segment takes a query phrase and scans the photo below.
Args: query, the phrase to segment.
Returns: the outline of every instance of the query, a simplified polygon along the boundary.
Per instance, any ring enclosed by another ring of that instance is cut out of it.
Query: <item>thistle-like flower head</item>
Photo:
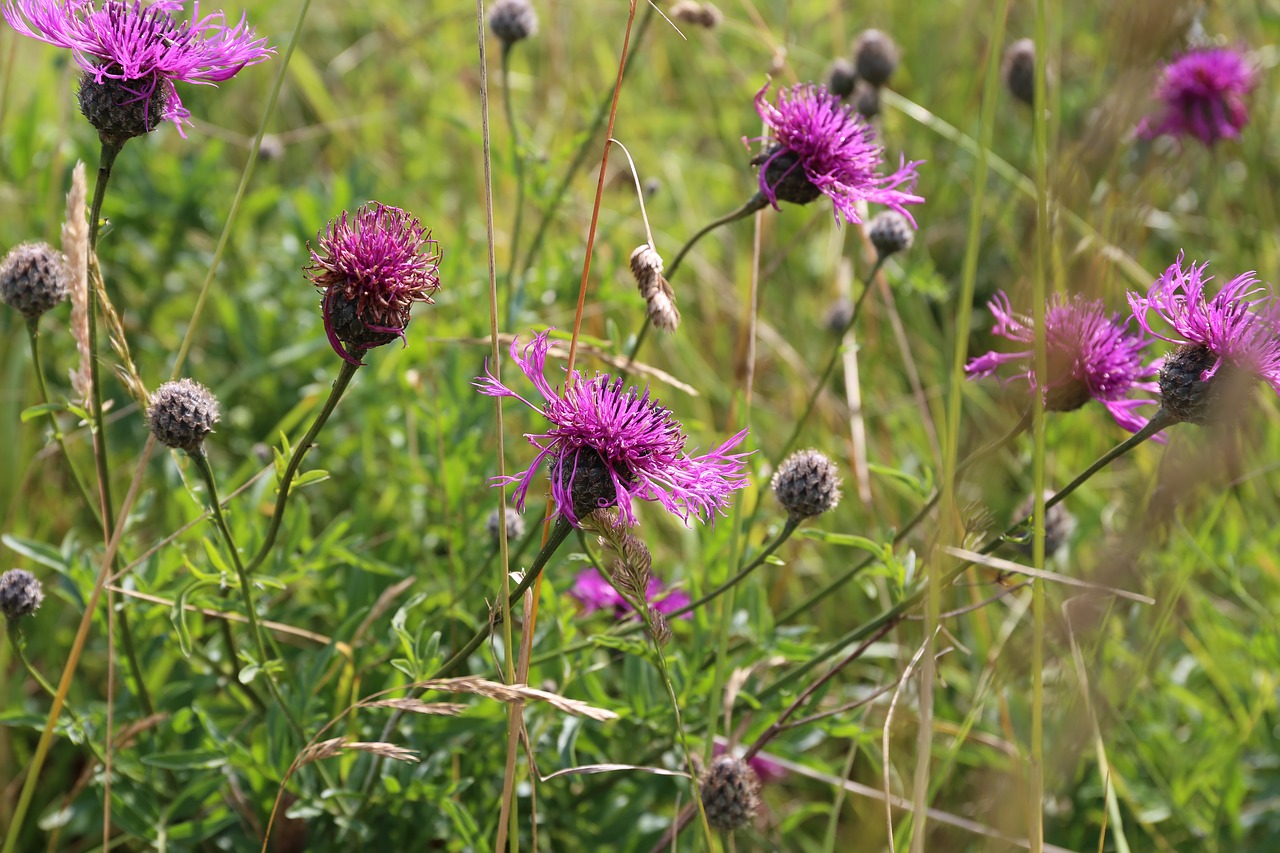
[[[1135,433],[1148,423],[1134,410],[1156,400],[1134,395],[1136,391],[1154,394],[1159,388],[1149,380],[1159,369],[1158,364],[1143,364],[1143,352],[1150,339],[1128,328],[1128,321],[1107,313],[1101,300],[1067,299],[1055,294],[1046,306],[1045,327],[1048,370],[1044,402],[1049,411],[1073,411],[1093,399],[1102,403],[1121,427]],[[971,380],[994,375],[1002,365],[1014,363],[1018,370],[1010,379],[1022,380],[1034,387],[1034,349],[1006,353],[990,352],[971,360],[964,369]],[[1023,344],[1032,344],[1036,336],[1032,319],[1015,313],[1007,296],[999,291],[988,304],[996,321],[992,333]]]
[[[1206,423],[1209,390],[1208,383],[1224,369],[1262,379],[1280,395],[1280,304],[1267,286],[1261,284],[1254,272],[1244,273],[1226,283],[1212,299],[1206,297],[1205,284],[1213,278],[1203,276],[1208,262],[1197,265],[1193,262],[1185,267],[1183,253],[1151,287],[1145,296],[1131,292],[1128,298],[1137,322],[1150,334],[1180,346],[1166,361],[1159,378],[1164,408],[1175,417],[1195,423]],[[1150,316],[1153,311],[1173,329],[1175,337],[1151,329]]]
[[[779,91],[776,105],[767,102],[768,83],[755,96],[756,109],[773,134],[774,145],[760,157],[759,190],[776,209],[779,199],[804,204],[824,194],[832,199],[837,221],[861,222],[856,206],[862,201],[888,206],[916,224],[904,205],[923,203],[924,198],[912,193],[919,163],[902,161],[898,170],[886,176],[880,173],[885,151],[876,143],[874,129],[848,105],[821,85],[801,84]]]
[[[180,98],[174,82],[213,84],[230,79],[244,67],[267,60],[274,52],[243,19],[229,27],[222,12],[201,17],[197,1],[188,20],[179,18],[184,3],[173,0],[162,0],[149,4],[112,0],[99,4],[89,0],[10,0],[0,9],[6,21],[20,34],[73,51],[77,62],[86,74],[81,89],[81,105],[107,142],[119,142],[152,129],[161,120],[170,120],[181,130],[190,115]],[[132,106],[141,108],[141,123],[126,129],[115,118],[101,114]],[[160,115],[149,114],[154,106]]]
[[[1138,129],[1138,134],[1148,139],[1160,135],[1193,136],[1209,147],[1219,140],[1237,138],[1249,119],[1245,98],[1257,84],[1257,74],[1240,51],[1230,48],[1204,48],[1191,50],[1164,67],[1155,93],[1162,106],[1162,113],[1143,120]]]
[[[685,451],[687,438],[671,411],[635,387],[624,388],[624,379],[603,374],[587,377],[575,370],[562,388],[553,388],[545,376],[546,355],[552,343],[543,331],[522,347],[518,339],[512,342],[509,355],[546,401],[537,405],[499,381],[489,370],[474,383],[483,395],[515,398],[540,413],[553,425],[546,433],[525,435],[539,452],[527,470],[500,480],[502,484],[516,484],[515,506],[523,512],[525,496],[542,461],[549,460],[552,496],[559,512],[575,525],[593,509],[618,505],[620,524],[635,525],[633,500],[657,501],[687,524],[691,516],[705,522],[727,506],[731,492],[746,485],[743,469],[745,453],[730,453],[748,434],[744,429],[707,454],[694,456]]]
[[[431,295],[440,289],[438,270],[440,255],[438,244],[420,221],[403,210],[371,201],[358,209],[350,221],[345,211],[317,237],[318,249],[311,249],[311,262],[305,269],[309,279],[323,291],[322,306],[326,332],[333,349],[347,362],[358,365],[362,363],[347,350],[348,346],[357,351],[372,348],[402,337],[410,318],[410,310],[414,302],[432,303]]]

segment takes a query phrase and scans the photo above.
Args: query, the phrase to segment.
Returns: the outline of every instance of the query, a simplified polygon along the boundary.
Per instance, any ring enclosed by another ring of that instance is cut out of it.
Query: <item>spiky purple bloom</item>
[[[1154,399],[1130,396],[1135,392],[1157,393],[1157,384],[1146,380],[1158,371],[1159,364],[1143,364],[1143,351],[1150,341],[1145,335],[1128,330],[1128,320],[1121,321],[1118,315],[1108,315],[1101,300],[1067,299],[1055,294],[1046,306],[1045,327],[1048,374],[1045,391],[1045,406],[1050,411],[1073,411],[1094,398],[1103,404],[1121,427],[1135,433],[1148,422],[1133,411],[1140,406],[1156,404]],[[964,367],[971,380],[993,375],[1003,364],[1016,363],[1020,371],[1010,377],[1035,385],[1033,348],[1009,353],[991,352],[973,359]],[[1034,344],[1035,332],[1032,318],[1015,313],[1006,294],[998,291],[987,305],[996,321],[992,333],[1023,344]]]
[[[601,610],[611,610],[618,619],[634,611],[629,601],[594,568],[587,568],[576,575],[568,594],[582,605],[584,614]],[[669,615],[691,603],[690,595],[677,588],[668,592],[664,583],[656,577],[650,577],[645,599],[662,614]],[[689,618],[689,614],[685,614],[684,618]]]
[[[1191,396],[1203,397],[1209,393],[1207,383],[1225,369],[1260,378],[1280,395],[1280,303],[1251,270],[1227,282],[1211,300],[1205,296],[1205,284],[1213,278],[1203,276],[1208,263],[1183,265],[1184,255],[1180,252],[1176,262],[1152,285],[1146,296],[1131,292],[1127,295],[1135,317],[1144,330],[1181,348],[1167,359],[1160,378],[1165,409],[1175,416],[1196,423],[1205,423],[1204,413],[1195,406]],[[1149,320],[1152,311],[1173,328],[1176,338],[1153,330]],[[1192,387],[1186,387],[1186,378],[1174,373],[1175,364],[1179,373],[1197,366]],[[1175,390],[1174,382],[1184,386]]]
[[[404,336],[414,302],[432,303],[431,295],[440,289],[438,269],[441,256],[438,243],[420,220],[401,209],[372,201],[360,207],[350,221],[345,211],[317,237],[318,249],[309,249],[312,260],[305,270],[312,283],[323,290],[322,305],[326,333],[333,348],[348,363],[359,365],[363,363],[348,351],[348,346],[358,351],[379,346]]]
[[[560,514],[577,526],[579,517],[599,507],[618,506],[622,525],[636,525],[633,500],[656,501],[688,524],[691,515],[706,523],[727,506],[730,493],[747,485],[743,470],[745,453],[729,453],[748,435],[745,428],[706,455],[692,456],[684,450],[687,438],[670,411],[636,387],[623,388],[624,378],[601,374],[586,378],[577,370],[567,377],[566,388],[553,388],[545,379],[545,361],[551,344],[547,332],[540,332],[522,348],[518,339],[511,343],[510,357],[547,401],[538,406],[500,382],[489,370],[474,383],[483,395],[514,398],[544,415],[553,425],[549,432],[525,436],[540,451],[526,471],[498,480],[502,485],[516,483],[515,506],[522,511],[529,487],[543,460],[550,460],[551,494]],[[575,484],[587,491],[590,506],[575,500]]]
[[[923,203],[924,198],[913,193],[918,162],[901,161],[898,171],[886,176],[880,173],[885,153],[875,141],[875,129],[852,108],[824,87],[811,84],[799,84],[779,92],[776,106],[766,100],[769,83],[756,94],[754,106],[772,133],[775,144],[760,157],[759,190],[776,209],[779,199],[804,204],[824,194],[832,199],[837,221],[861,222],[856,205],[861,201],[886,205],[916,224],[904,205]]]
[[[1163,108],[1162,115],[1145,118],[1138,127],[1138,134],[1146,139],[1166,134],[1177,136],[1193,136],[1209,147],[1219,140],[1236,138],[1249,119],[1245,98],[1257,84],[1256,73],[1240,51],[1230,48],[1204,48],[1191,50],[1164,67],[1155,93]]]
[[[3,17],[18,33],[74,52],[76,62],[98,86],[114,81],[128,103],[152,104],[158,88],[161,92],[162,119],[172,121],[184,137],[182,126],[191,115],[182,103],[174,83],[213,84],[230,79],[244,67],[267,60],[274,52],[241,17],[237,25],[227,26],[222,12],[200,17],[198,2],[194,4],[190,21],[176,18],[184,4],[178,0],[160,0],[149,5],[109,0],[100,6],[89,0],[11,0],[2,7]],[[155,125],[148,120],[147,130]]]

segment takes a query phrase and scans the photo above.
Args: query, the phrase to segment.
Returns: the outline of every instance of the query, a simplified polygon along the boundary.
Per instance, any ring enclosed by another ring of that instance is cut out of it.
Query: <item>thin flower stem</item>
[[[706,235],[723,226],[745,218],[768,206],[768,202],[762,193],[757,192],[744,205],[728,214],[709,223],[691,237],[677,253],[665,273],[669,280],[673,278],[687,253]]]
[[[613,91],[611,87],[596,109],[591,125],[567,168],[552,193],[550,201],[547,205],[520,266],[515,293],[522,293],[522,284],[532,266],[557,211],[562,203],[575,175],[583,167],[594,148],[593,144],[610,111],[613,100]],[[656,6],[652,3],[645,3],[645,12],[635,30],[631,49],[623,65],[624,71],[629,70],[630,64],[641,44],[655,13]],[[512,310],[519,310],[518,303]]]
[[[99,496],[99,514],[105,542],[116,525],[109,476],[108,446],[103,413],[103,398],[98,355],[97,316],[97,292],[91,281],[86,293],[90,381],[90,406],[92,439]],[[114,163],[123,146],[103,143],[94,194],[91,204],[89,227],[89,261],[93,264],[100,230],[101,213]],[[155,714],[154,706],[142,675],[142,669],[136,654],[127,609],[119,612],[121,636],[139,699],[147,715]]]
[[[793,525],[790,518],[781,533],[734,576],[693,602],[678,609],[667,615],[669,619],[675,619],[693,612],[716,599],[740,583],[766,561],[798,527],[798,521]],[[580,641],[544,653],[530,660],[532,665],[539,665],[560,656],[591,648],[596,644],[590,641]],[[632,623],[621,627],[615,632],[611,632],[610,636],[619,637],[631,635],[641,630],[639,625]]]
[[[269,664],[272,657],[263,636],[253,601],[250,579],[240,555],[237,544],[222,511],[215,478],[206,453],[202,448],[197,452],[188,454],[193,461],[208,490],[211,515],[229,553],[237,573],[241,595],[251,633],[259,656],[258,662],[267,681],[270,691],[280,707],[291,727],[304,744],[308,739],[304,730],[280,692]]]
[[[7,633],[10,645],[23,668],[27,673],[50,698],[56,697],[56,690],[29,660],[26,655],[16,620],[7,620]],[[71,706],[64,703],[62,707],[70,718],[86,735],[86,743],[99,760],[104,760],[104,754],[100,752],[92,739],[88,737],[88,731],[84,721],[80,716]]]
[[[541,574],[553,555],[568,537],[574,528],[562,515],[552,527],[546,542],[525,575],[505,599],[508,608],[518,602]],[[446,677],[468,659],[491,635],[493,619],[491,612],[487,610],[477,620],[483,625],[470,640],[424,681]],[[367,803],[383,762],[382,756],[373,756],[370,767],[362,783],[359,798],[352,818],[356,817]],[[398,708],[390,717],[382,730],[379,740],[387,741],[395,727],[406,713]],[[420,689],[413,691],[414,698],[426,691]]]
[[[694,234],[679,251],[672,262],[665,270],[665,275],[668,280],[672,279],[686,254],[703,236],[720,227],[747,217],[766,207],[769,203],[762,194],[758,192],[738,209],[710,223]],[[647,316],[628,354],[625,364],[619,374],[624,378],[628,375],[652,324]]]
[[[511,137],[511,156],[517,182],[517,196],[510,242],[510,257],[506,276],[507,298],[505,323],[508,328],[514,326],[516,306],[522,294],[517,290],[515,276],[526,189],[525,154],[521,143],[519,129],[515,119],[512,103],[509,70],[510,55],[515,42],[504,42],[501,54],[501,68],[504,109]]]
[[[872,620],[833,642],[817,655],[786,674],[760,692],[756,697],[758,701],[763,702],[851,644],[863,640],[888,623],[896,623],[906,617],[909,610],[927,597],[930,588],[926,585]],[[1046,511],[1061,502],[1092,476],[1111,462],[1139,445],[1176,421],[1164,414],[1163,410],[1155,414],[1145,428],[1103,455],[1083,473],[1064,488],[1045,500],[1044,505]],[[990,554],[1007,538],[1016,534],[1028,519],[1019,519],[979,549],[981,554]],[[947,571],[937,580],[940,588],[958,577],[973,564],[969,561],[962,561]]]
[[[278,485],[276,505],[263,542],[246,568],[246,572],[251,575],[262,565],[274,546],[283,518],[289,495],[290,485],[308,450],[334,410],[359,366],[343,360],[339,374],[322,409],[301,442],[295,446],[290,460]],[[214,506],[220,513],[220,507]]]
[[[1037,203],[1035,239],[1036,258],[1033,280],[1034,365],[1037,389],[1046,387],[1048,378],[1047,340],[1045,330],[1046,296],[1045,268],[1049,250],[1047,93],[1045,75],[1045,61],[1049,48],[1044,0],[1037,0],[1035,9],[1034,128],[1034,162]],[[1042,853],[1044,845],[1044,697],[1043,680],[1046,609],[1044,584],[1034,584],[1032,588],[1033,627],[1031,664],[1032,700],[1030,775],[1027,810],[1030,820],[1028,831],[1031,853]],[[1032,546],[1032,565],[1043,570],[1045,560],[1044,489],[1046,476],[1045,419],[1044,395],[1036,393],[1031,410],[1033,421],[1033,501],[1034,532]]]
[[[781,460],[785,458],[797,441],[821,394],[834,372],[836,366],[840,360],[845,335],[853,329],[868,296],[871,292],[875,277],[885,261],[884,256],[878,256],[877,260],[866,277],[863,290],[854,306],[849,319],[836,337],[836,342],[823,372],[814,387],[800,416],[796,421],[791,434],[772,463],[775,470]]]
[[[55,439],[59,446],[68,468],[77,486],[86,508],[94,518],[95,523],[101,528],[102,522],[99,510],[90,494],[88,485],[80,473],[67,448],[64,435],[59,426],[56,414],[50,409],[47,414]],[[49,406],[51,402],[41,362],[38,323],[38,318],[29,318],[27,324],[33,366],[42,405]]]

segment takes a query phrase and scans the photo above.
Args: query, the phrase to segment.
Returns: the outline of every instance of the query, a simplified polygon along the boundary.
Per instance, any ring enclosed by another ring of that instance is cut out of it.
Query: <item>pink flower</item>
[[[1143,364],[1143,352],[1150,341],[1145,335],[1128,330],[1128,319],[1122,322],[1118,315],[1108,315],[1102,302],[1078,298],[1067,300],[1055,294],[1046,306],[1045,329],[1048,364],[1045,404],[1049,411],[1071,411],[1094,399],[1102,403],[1121,427],[1135,433],[1148,423],[1134,409],[1157,402],[1152,398],[1132,395],[1136,392],[1156,393],[1157,384],[1145,380],[1156,374],[1158,363]],[[970,361],[965,369],[971,380],[994,375],[1001,366],[1013,363],[1017,369],[1010,379],[1022,380],[1034,387],[1034,350],[1030,348],[1007,353],[989,352]],[[1023,344],[1033,344],[1036,335],[1031,318],[1015,313],[1007,296],[999,291],[988,304],[996,321],[992,333]]]
[[[98,86],[114,80],[131,101],[149,105],[158,88],[162,90],[162,118],[176,123],[180,133],[190,114],[182,103],[174,83],[214,84],[232,78],[244,67],[266,61],[274,52],[242,18],[235,26],[227,26],[221,11],[201,18],[196,3],[191,20],[178,20],[184,3],[164,0],[148,5],[110,0],[97,7],[92,0],[12,0],[2,6],[3,17],[18,33],[74,52],[77,63]]]
[[[756,110],[774,135],[774,145],[760,157],[759,191],[776,209],[779,199],[805,205],[823,193],[832,199],[837,221],[861,222],[856,205],[862,201],[884,205],[916,224],[904,205],[923,203],[924,198],[912,193],[919,163],[903,161],[897,171],[887,176],[880,173],[884,152],[876,142],[874,128],[838,97],[821,86],[801,84],[779,92],[776,106],[766,102],[767,85],[755,95]]]
[[[1245,98],[1257,84],[1256,74],[1240,51],[1230,48],[1203,48],[1191,50],[1164,67],[1155,95],[1163,104],[1162,115],[1143,119],[1137,133],[1145,139],[1160,135],[1191,136],[1212,147],[1218,140],[1237,138],[1249,119]]]
[[[544,460],[550,460],[551,493],[559,512],[576,525],[581,517],[596,509],[618,505],[622,524],[635,525],[633,500],[657,501],[687,524],[691,516],[706,522],[725,509],[731,493],[747,484],[743,471],[745,453],[730,453],[747,435],[745,428],[706,455],[692,456],[684,450],[687,438],[670,410],[634,387],[623,389],[624,380],[601,373],[589,378],[575,370],[563,388],[553,388],[545,379],[545,360],[551,342],[544,331],[521,349],[518,339],[512,342],[510,356],[546,401],[540,405],[529,401],[487,372],[474,383],[483,395],[515,398],[543,415],[553,426],[547,433],[525,435],[539,452],[527,470],[501,480],[503,484],[516,483],[515,506],[522,511],[531,481]]]
[[[611,610],[618,619],[634,611],[630,603],[594,568],[587,568],[577,574],[569,591],[570,595],[582,605],[584,614],[601,610]],[[690,604],[691,600],[687,593],[679,589],[666,592],[665,584],[656,577],[651,577],[646,594],[647,601],[660,612],[668,616]],[[684,618],[689,618],[689,614],[684,614]]]

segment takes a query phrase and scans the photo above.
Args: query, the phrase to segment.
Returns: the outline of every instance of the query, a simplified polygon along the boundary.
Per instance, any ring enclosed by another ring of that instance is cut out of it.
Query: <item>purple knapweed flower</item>
[[[517,483],[514,503],[521,512],[534,475],[544,460],[550,459],[551,494],[560,514],[573,523],[598,508],[618,505],[620,524],[636,525],[633,500],[656,501],[688,524],[691,515],[704,522],[726,507],[731,492],[747,484],[743,472],[745,453],[730,453],[747,435],[745,428],[706,455],[692,456],[685,452],[686,437],[671,411],[634,387],[623,389],[624,378],[600,374],[588,378],[575,370],[561,389],[551,387],[545,377],[545,360],[551,344],[547,332],[540,332],[522,350],[518,339],[512,342],[509,355],[547,401],[537,406],[500,382],[488,371],[474,383],[483,395],[515,398],[544,415],[553,425],[549,432],[525,436],[540,451],[526,471],[499,480],[501,484]]]
[[[765,784],[779,780],[789,775],[789,771],[781,764],[758,753],[746,762],[755,773],[761,782]],[[715,756],[723,755],[730,751],[724,743],[717,739],[713,745],[713,751]],[[743,752],[740,747],[734,750],[735,758]]]
[[[1191,50],[1164,67],[1155,93],[1163,108],[1162,115],[1145,118],[1138,127],[1138,135],[1149,139],[1160,135],[1193,136],[1209,147],[1219,140],[1236,138],[1248,121],[1248,112],[1244,100],[1257,84],[1256,73],[1240,51],[1230,48],[1203,48]]]
[[[20,34],[72,51],[85,74],[80,95],[82,109],[106,142],[121,144],[130,137],[153,130],[161,119],[172,121],[184,137],[182,127],[190,115],[180,98],[174,83],[213,84],[230,79],[246,66],[264,61],[275,53],[242,18],[236,26],[227,26],[222,12],[200,17],[198,3],[194,4],[190,21],[176,18],[184,4],[175,0],[160,0],[149,5],[109,0],[99,6],[90,0],[10,0],[1,10],[6,21]],[[122,123],[121,111],[137,114]]]
[[[346,361],[357,366],[363,363],[348,351],[348,346],[357,351],[380,346],[404,335],[413,302],[433,303],[431,296],[440,288],[438,269],[441,256],[438,243],[420,220],[401,209],[372,201],[360,207],[350,221],[345,211],[317,236],[318,250],[310,250],[312,262],[304,269],[309,279],[324,292],[322,303],[324,325],[332,348]]]
[[[1145,380],[1157,373],[1159,364],[1143,364],[1143,350],[1150,341],[1142,334],[1128,330],[1128,320],[1121,322],[1118,315],[1108,315],[1101,300],[1067,299],[1055,294],[1046,306],[1045,327],[1048,376],[1045,391],[1045,406],[1048,411],[1073,411],[1094,398],[1103,404],[1121,427],[1135,433],[1148,422],[1133,411],[1140,406],[1156,404],[1153,399],[1131,397],[1132,392],[1157,392],[1156,383]],[[971,380],[993,375],[1003,364],[1016,363],[1020,371],[1011,377],[1035,386],[1034,349],[1005,353],[991,352],[973,359],[964,367]],[[988,304],[996,321],[991,333],[1025,344],[1032,344],[1036,338],[1032,318],[1014,313],[1007,295],[998,291]]]
[[[601,610],[611,610],[618,619],[634,611],[629,601],[594,568],[587,568],[577,574],[568,594],[581,604],[585,614]],[[665,584],[656,577],[650,577],[646,594],[647,602],[664,615],[670,615],[690,604],[692,600],[687,593],[679,589],[667,591]],[[689,618],[689,614],[685,614],[683,618]]]
[[[862,201],[884,205],[915,222],[904,205],[923,203],[924,198],[912,193],[919,163],[902,160],[899,169],[888,176],[879,173],[885,151],[876,143],[874,129],[854,109],[824,87],[811,84],[799,84],[779,92],[776,106],[766,100],[769,83],[755,96],[755,108],[773,134],[773,146],[758,158],[760,193],[777,209],[779,200],[805,205],[824,193],[833,200],[836,221],[861,222],[856,205]]]
[[[1211,380],[1227,378],[1223,374],[1259,377],[1280,395],[1280,305],[1268,286],[1261,285],[1255,273],[1249,271],[1227,282],[1212,299],[1206,299],[1204,271],[1208,263],[1183,265],[1184,256],[1181,252],[1176,260],[1152,286],[1146,296],[1131,292],[1128,297],[1135,317],[1144,330],[1180,347],[1164,361],[1159,378],[1162,406],[1172,418],[1198,424],[1208,423],[1226,383]],[[1175,331],[1176,337],[1155,332],[1150,325],[1150,312],[1158,315]]]

